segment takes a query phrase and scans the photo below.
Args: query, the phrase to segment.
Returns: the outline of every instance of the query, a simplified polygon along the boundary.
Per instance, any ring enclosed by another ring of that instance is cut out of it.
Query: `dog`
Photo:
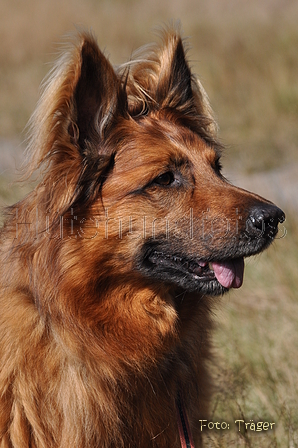
[[[19,202],[5,210],[5,222],[1,233],[0,358],[0,448],[170,448],[202,446],[201,419],[207,419],[212,383],[207,367],[211,351],[212,310],[221,295],[232,288],[239,288],[243,282],[244,258],[261,252],[272,243],[285,214],[269,201],[232,185],[221,174],[220,158],[222,149],[206,93],[191,71],[186,56],[184,42],[175,26],[163,30],[161,42],[145,48],[134,60],[115,69],[100,50],[92,33],[82,31],[65,51],[46,81],[42,96],[30,122],[28,175],[37,172],[38,180],[35,189]]]

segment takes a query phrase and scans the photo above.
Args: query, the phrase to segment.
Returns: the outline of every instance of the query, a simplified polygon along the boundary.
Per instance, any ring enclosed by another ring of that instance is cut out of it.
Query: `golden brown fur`
[[[148,48],[129,64],[114,70],[89,33],[81,33],[77,41],[58,62],[46,83],[42,97],[31,122],[30,157],[29,172],[39,169],[41,180],[33,192],[6,211],[6,220],[1,235],[0,352],[0,448],[130,448],[178,448],[180,444],[177,426],[176,401],[179,393],[183,398],[193,436],[198,446],[201,440],[199,419],[207,419],[211,384],[205,364],[210,355],[211,299],[204,282],[193,286],[194,274],[189,274],[191,285],[186,284],[173,264],[177,254],[195,264],[197,260],[228,260],[257,253],[270,243],[269,233],[255,242],[256,229],[251,230],[251,242],[242,241],[250,211],[256,205],[269,206],[267,201],[230,185],[220,175],[218,163],[221,148],[215,137],[216,129],[204,90],[190,73],[181,39],[177,31],[170,29],[164,33],[162,44]],[[197,230],[204,220],[204,231],[215,236],[207,242]],[[167,263],[172,274],[154,272]],[[153,252],[152,246],[157,240],[163,252]],[[235,231],[227,232],[227,218]],[[272,236],[278,225],[275,215]]]

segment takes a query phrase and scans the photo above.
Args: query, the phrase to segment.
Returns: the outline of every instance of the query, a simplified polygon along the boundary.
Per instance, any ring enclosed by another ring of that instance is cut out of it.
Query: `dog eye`
[[[175,182],[175,177],[173,173],[170,171],[168,171],[158,176],[154,181],[154,183],[163,186],[168,186]]]

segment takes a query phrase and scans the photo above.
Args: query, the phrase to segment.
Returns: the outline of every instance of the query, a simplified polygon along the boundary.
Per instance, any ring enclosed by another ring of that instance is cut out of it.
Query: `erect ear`
[[[163,44],[157,53],[157,58],[153,58],[154,64],[152,65],[155,75],[150,77],[152,80],[148,90],[150,93],[149,97],[153,99],[155,103],[154,107],[161,109],[171,109],[180,113],[179,119],[181,124],[191,129],[207,141],[214,145],[220,146],[216,139],[216,131],[217,127],[214,119],[207,95],[199,80],[193,77],[186,57],[184,45],[179,33],[179,29],[171,28],[165,31],[163,38]]]
[[[69,47],[57,62],[44,85],[44,90],[36,110],[31,118],[30,125],[30,136],[28,140],[28,162],[26,175],[30,176],[36,169],[42,167],[43,182],[56,185],[60,182],[68,188],[52,188],[51,200],[58,208],[62,210],[68,207],[70,203],[82,197],[91,199],[95,197],[100,186],[105,173],[110,167],[112,156],[103,150],[103,144],[109,131],[115,122],[126,113],[127,103],[125,90],[121,78],[117,76],[110,63],[99,49],[95,40],[89,33],[80,33],[78,41]]]
[[[126,102],[126,96],[124,91],[121,87],[121,82],[116,75],[112,66],[99,49],[95,41],[90,36],[85,37],[81,49],[81,64],[79,77],[74,91],[73,100],[73,109],[72,124],[74,127],[69,128],[70,133],[79,144],[80,148],[84,149],[88,142],[97,143],[103,138],[105,132],[118,114],[125,114]]]
[[[48,79],[44,84],[44,90],[36,110],[31,118],[30,125],[31,132],[28,150],[31,156],[28,172],[31,173],[42,164],[51,161],[52,167],[57,167],[57,171],[61,170],[58,165],[63,165],[67,158],[76,160],[78,167],[81,162],[81,156],[88,157],[92,148],[98,151],[98,145],[104,138],[106,133],[118,116],[126,113],[126,94],[121,81],[117,76],[108,60],[99,49],[93,36],[88,33],[81,33],[77,44],[71,46],[57,62]]]
[[[175,32],[165,34],[164,39],[164,44],[161,48],[159,58],[160,70],[158,80],[156,87],[155,99],[160,107],[169,107],[179,109],[189,105],[193,97],[192,84],[192,75],[186,59],[185,52],[182,40],[179,34]]]

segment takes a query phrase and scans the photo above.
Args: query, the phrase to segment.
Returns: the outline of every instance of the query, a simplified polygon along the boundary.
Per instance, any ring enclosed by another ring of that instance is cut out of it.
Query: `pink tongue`
[[[244,269],[244,259],[242,258],[232,260],[228,261],[219,263],[217,262],[213,262],[212,265],[215,275],[219,283],[226,288],[237,288],[241,287],[243,281]]]

